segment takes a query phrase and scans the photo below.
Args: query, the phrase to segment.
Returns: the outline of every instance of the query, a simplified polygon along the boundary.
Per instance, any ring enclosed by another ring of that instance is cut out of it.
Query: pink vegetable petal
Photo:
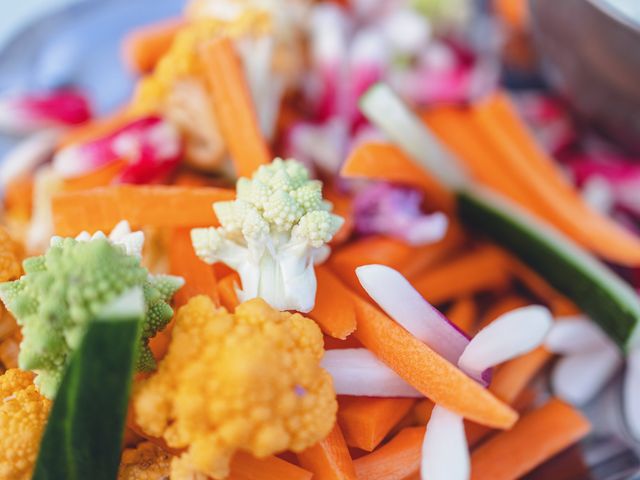
[[[591,321],[583,316],[576,316],[574,317],[558,318],[550,330],[545,340],[545,347],[554,353],[561,354],[567,354],[582,353],[590,351],[599,350],[612,343],[605,334]]]
[[[458,360],[458,366],[469,375],[476,377],[482,374],[484,370],[495,366],[505,361],[531,351],[542,343],[552,325],[553,321],[551,314],[547,308],[537,305],[533,305],[513,310],[502,315],[485,327],[473,337]]]
[[[635,350],[630,353],[627,358],[627,368],[624,379],[623,396],[623,403],[625,419],[630,432],[636,441],[640,441],[640,350]]]
[[[421,478],[425,480],[468,480],[470,473],[470,463],[468,447],[465,434],[463,419],[464,418],[436,404],[431,413],[422,447]]]
[[[424,397],[418,391],[408,384],[391,369],[378,359],[373,353],[363,348],[357,349],[343,349],[326,351],[321,363],[323,368],[329,372],[333,378],[334,388],[337,394],[345,395],[381,397]]]

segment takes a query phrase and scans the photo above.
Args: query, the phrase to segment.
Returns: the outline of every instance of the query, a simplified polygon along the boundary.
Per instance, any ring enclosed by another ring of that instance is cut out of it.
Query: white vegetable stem
[[[421,478],[425,480],[460,480],[469,478],[470,470],[470,462],[464,426],[462,417],[440,406],[436,405],[432,410],[422,448]]]

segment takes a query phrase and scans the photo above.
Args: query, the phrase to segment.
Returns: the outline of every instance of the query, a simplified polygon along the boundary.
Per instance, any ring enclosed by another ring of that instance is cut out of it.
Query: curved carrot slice
[[[489,389],[493,392],[495,396],[507,403],[513,404],[533,378],[544,366],[552,357],[551,353],[543,347],[540,347],[521,356],[515,358],[497,367],[493,375]]]
[[[340,428],[337,423],[328,436],[317,444],[298,454],[298,458],[302,467],[313,473],[314,480],[356,480],[356,472],[346,443]]]
[[[589,432],[590,426],[588,422],[577,410],[557,399],[553,399],[542,407],[527,414],[510,430],[501,433],[491,438],[473,451],[471,461],[471,478],[477,480],[510,480],[519,478],[537,466],[582,438]]]
[[[126,162],[122,160],[116,160],[100,167],[86,174],[80,176],[68,178],[63,181],[63,189],[67,192],[71,192],[91,189],[93,188],[106,186],[112,183],[125,166]]]
[[[368,142],[359,145],[351,152],[341,169],[340,175],[347,178],[364,178],[402,184],[417,188],[424,192],[433,203],[435,207],[449,212],[453,210],[454,198],[437,180],[430,176],[400,149],[392,144],[380,142]]]
[[[341,427],[348,445],[357,448],[367,451],[373,451],[389,433],[402,419],[409,411],[415,402],[412,398],[378,398],[345,396],[339,398],[338,422]]]
[[[476,303],[472,296],[465,296],[456,301],[453,305],[447,312],[447,318],[452,321],[455,325],[467,334],[471,333],[474,325],[477,319],[477,315],[478,311]]]
[[[271,156],[267,145],[260,130],[250,91],[244,73],[242,66],[231,40],[227,37],[221,37],[205,44],[200,53],[201,58],[210,88],[214,106],[222,135],[231,155],[238,176],[250,177],[254,170],[263,164],[271,162]]]
[[[240,303],[236,291],[236,285],[240,285],[240,280],[238,275],[234,272],[222,278],[218,283],[218,294],[222,305],[227,311],[231,312],[235,311],[235,309]]]
[[[356,294],[351,293],[356,310],[357,330],[353,333],[360,342],[406,381],[434,402],[464,417],[481,424],[498,428],[509,428],[517,419],[517,413],[495,397],[487,390],[413,336],[405,329]]]
[[[330,243],[333,246],[339,245],[347,241],[352,233],[355,225],[355,222],[353,214],[352,197],[348,195],[339,192],[329,185],[324,184],[323,193],[324,197],[333,204],[333,213],[342,217],[344,220],[343,224],[333,237]]]
[[[185,284],[178,290],[174,296],[175,309],[186,304],[191,297],[199,295],[205,295],[212,299],[215,305],[220,305],[220,300],[218,294],[217,281],[212,267],[201,260],[195,255],[190,236],[190,229],[186,228],[173,230],[170,241],[169,252],[170,273],[184,278]]]
[[[325,266],[316,267],[317,288],[316,301],[313,310],[307,315],[318,323],[324,333],[338,339],[346,339],[356,328],[356,322],[354,306],[349,295],[348,296],[339,279]]]
[[[213,202],[235,199],[235,191],[216,188],[190,188],[186,187],[118,185],[77,192],[62,193],[54,196],[52,202],[53,220],[56,234],[64,236],[74,236],[84,229],[91,232],[99,230],[108,231],[121,220],[128,220],[134,228],[145,226],[166,227],[188,227],[207,226],[217,223],[211,206]]]
[[[125,62],[130,69],[136,73],[144,73],[152,71],[159,59],[167,52],[171,45],[175,36],[186,23],[181,19],[171,19],[138,28],[127,34],[122,44],[122,50]]]

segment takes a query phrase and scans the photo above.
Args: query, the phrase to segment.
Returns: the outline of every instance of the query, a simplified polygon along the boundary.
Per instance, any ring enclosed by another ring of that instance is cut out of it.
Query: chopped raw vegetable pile
[[[558,454],[582,456],[576,444],[593,431],[640,453],[640,253],[638,184],[640,168],[621,154],[580,138],[562,107],[545,97],[514,96],[498,87],[499,54],[487,21],[468,0],[371,1],[191,0],[183,17],[143,27],[128,35],[123,44],[126,63],[140,77],[133,98],[110,117],[94,118],[83,93],[65,90],[8,96],[0,100],[0,131],[22,136],[0,165],[0,185],[4,191],[0,251],[0,480],[64,478],[311,480],[513,480],[530,474],[559,479]],[[494,9],[506,35],[526,35],[526,10],[495,0]]]

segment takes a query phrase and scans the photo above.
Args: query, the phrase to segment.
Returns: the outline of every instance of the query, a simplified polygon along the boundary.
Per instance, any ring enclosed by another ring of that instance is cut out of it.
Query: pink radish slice
[[[470,472],[470,463],[468,447],[462,417],[436,404],[433,409],[427,427],[422,449],[421,478],[428,480],[468,480]]]
[[[424,397],[408,384],[391,369],[378,359],[368,350],[361,348],[359,349],[343,349],[326,351],[321,363],[322,367],[330,373],[333,379],[334,387],[337,394],[344,395],[380,397]]]
[[[627,358],[627,369],[624,376],[623,399],[624,412],[626,423],[632,436],[638,441],[640,441],[640,350],[635,350],[630,353]]]

